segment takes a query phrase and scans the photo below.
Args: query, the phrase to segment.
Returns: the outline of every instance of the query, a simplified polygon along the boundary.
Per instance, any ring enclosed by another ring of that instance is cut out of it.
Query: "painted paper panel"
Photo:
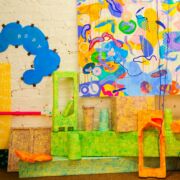
[[[11,84],[10,69],[10,64],[6,63],[0,63],[0,111],[4,112],[11,111]],[[0,116],[0,149],[8,149],[9,137],[10,134],[11,118],[10,116]]]
[[[133,96],[156,95],[172,95],[179,94],[180,84],[178,77],[180,69],[179,55],[180,47],[180,19],[179,21],[180,3],[176,0],[164,0],[160,1],[156,0],[77,0],[78,22],[78,55],[80,70],[80,96]]]

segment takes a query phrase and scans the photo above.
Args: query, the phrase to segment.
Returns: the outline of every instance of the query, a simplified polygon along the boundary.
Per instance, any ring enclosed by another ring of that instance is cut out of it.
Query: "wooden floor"
[[[136,173],[131,173],[127,174],[111,174],[93,175],[89,175],[77,176],[73,176],[55,177],[51,177],[33,178],[29,178],[29,179],[36,180],[139,180],[146,179],[148,178],[138,178],[138,174]],[[19,179],[18,177],[18,173],[7,173],[6,171],[0,170],[0,180],[15,180]],[[169,172],[168,171],[166,180],[180,180],[180,171],[178,172]],[[147,179],[150,180],[154,180],[157,178],[149,178]],[[22,178],[21,180],[24,180]],[[24,179],[25,180],[28,180],[26,179]]]

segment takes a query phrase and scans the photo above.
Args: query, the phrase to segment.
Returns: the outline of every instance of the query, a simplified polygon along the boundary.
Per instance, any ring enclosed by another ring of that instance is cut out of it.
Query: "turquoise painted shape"
[[[109,129],[109,112],[107,108],[102,109],[100,110],[99,125],[99,131],[108,131]]]
[[[78,110],[78,73],[74,72],[62,72],[58,71],[53,73],[53,112],[52,116],[53,124],[53,132],[57,132],[62,129],[63,130],[65,131],[70,130],[77,130],[77,126]],[[67,105],[65,109],[62,114],[60,114],[59,109],[59,94],[61,91],[59,87],[60,79],[62,79],[63,78],[69,78],[73,79],[74,84],[73,93],[73,100],[70,100]],[[69,114],[69,111],[70,113],[73,105],[73,109],[72,113]],[[55,138],[55,136],[51,137],[54,138]]]
[[[19,174],[20,178],[40,177],[51,176],[63,176],[72,175],[93,174],[116,173],[137,172],[138,172],[138,158],[136,157],[103,157],[91,157],[84,158],[81,160],[71,161],[66,158],[64,158],[54,157],[52,161],[51,162],[37,163],[32,164],[20,161],[19,164]],[[167,170],[180,170],[180,163],[178,163],[177,158],[166,158],[167,166]],[[159,159],[160,158],[145,158],[145,162],[147,162],[149,167],[158,167]]]

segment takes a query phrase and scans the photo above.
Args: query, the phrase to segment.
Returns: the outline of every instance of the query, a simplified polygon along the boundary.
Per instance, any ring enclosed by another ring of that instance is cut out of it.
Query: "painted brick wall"
[[[60,56],[62,61],[61,62],[60,69],[70,71],[78,71],[77,56],[77,31],[76,24],[77,20],[76,13],[76,0],[0,0],[0,24],[5,24],[19,20],[23,26],[33,24],[41,29],[45,35],[49,37],[49,43],[51,49],[56,49]],[[34,56],[28,56],[25,50],[21,46],[17,49],[12,46],[10,46],[7,51],[0,54],[0,61],[10,62],[12,66],[12,110],[17,111],[21,110],[22,111],[32,110],[37,111],[42,111],[47,113],[51,111],[52,107],[52,82],[50,77],[44,78],[42,82],[35,88],[25,85],[20,79],[25,69],[29,69],[33,62]],[[26,127],[33,126],[50,126],[52,121],[45,117],[38,117],[34,118],[26,117],[13,117],[13,126],[17,127],[26,126]],[[105,106],[105,107],[110,106],[109,99],[102,99],[100,100],[96,100],[96,103],[94,103],[95,99],[90,101],[80,100],[80,104],[79,109],[81,109],[81,103],[87,104],[90,106],[95,104],[96,107]],[[63,107],[67,98],[66,96],[61,96],[60,105]],[[69,89],[69,85],[63,87],[65,91]],[[98,119],[98,111],[94,113],[96,113],[96,119]],[[82,112],[80,112],[80,119],[82,119]],[[108,101],[108,103],[104,103],[104,101]]]

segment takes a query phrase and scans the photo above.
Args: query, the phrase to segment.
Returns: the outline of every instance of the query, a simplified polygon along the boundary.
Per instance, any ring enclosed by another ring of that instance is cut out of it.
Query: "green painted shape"
[[[101,131],[108,131],[109,129],[109,112],[107,108],[103,108],[105,109],[101,109],[99,116],[99,126],[98,130]]]
[[[61,127],[66,131],[68,130],[68,127],[73,128],[73,130],[77,130],[77,126],[78,110],[78,73],[74,72],[63,72],[57,71],[53,73],[53,111],[52,115],[53,125],[53,130],[54,132],[58,132]],[[66,109],[67,111],[67,107],[66,106],[65,110],[63,114],[60,114],[59,109],[59,95],[60,91],[59,87],[60,79],[62,79],[63,78],[72,78],[74,82],[73,95],[73,113],[68,116],[67,117]],[[65,112],[65,116],[63,115]]]
[[[135,21],[131,20],[129,22],[121,21],[119,25],[119,29],[122,33],[127,34],[131,34],[136,30],[136,26],[137,26]]]
[[[91,57],[92,62],[97,63],[99,63],[99,59],[106,59],[107,55],[106,56],[106,52],[97,52],[97,51],[93,53]]]
[[[74,104],[74,100],[69,100],[65,108],[62,113],[62,116],[66,117],[70,115],[74,112],[73,108]]]
[[[81,148],[79,136],[79,133],[73,132],[69,133],[68,134],[68,146],[67,144],[68,150],[68,159],[71,160],[77,160],[81,159]]]
[[[77,131],[79,135],[81,147],[81,153],[82,157],[103,157],[108,156],[110,157],[117,156],[121,157],[125,156],[136,157],[138,156],[138,136],[137,132],[117,133],[113,131],[90,131],[92,132],[84,131]],[[170,125],[172,121],[172,115],[170,111],[166,109],[165,114],[165,130],[166,152],[166,157],[178,157],[180,153],[180,134],[174,134],[170,129]],[[52,136],[51,151],[52,155],[57,156],[64,157],[68,157],[68,141],[67,136],[69,132],[52,132]],[[152,130],[148,130],[150,131],[144,133],[144,139],[145,143],[144,156],[147,157],[159,157],[159,142],[157,139],[157,132]]]
[[[92,174],[117,173],[134,172],[138,172],[138,158],[134,157],[107,157],[103,158],[101,157],[85,158],[81,159],[83,160],[71,161],[66,158],[62,158],[54,157],[52,161],[50,162],[40,163],[36,163],[32,164],[20,161],[19,164],[19,174],[20,178],[36,177],[51,176],[60,176],[71,175]],[[167,166],[167,170],[180,170],[180,163],[178,163],[177,158],[166,158]],[[149,162],[148,163],[149,166],[156,167],[158,164],[159,158],[145,158],[145,162]]]

